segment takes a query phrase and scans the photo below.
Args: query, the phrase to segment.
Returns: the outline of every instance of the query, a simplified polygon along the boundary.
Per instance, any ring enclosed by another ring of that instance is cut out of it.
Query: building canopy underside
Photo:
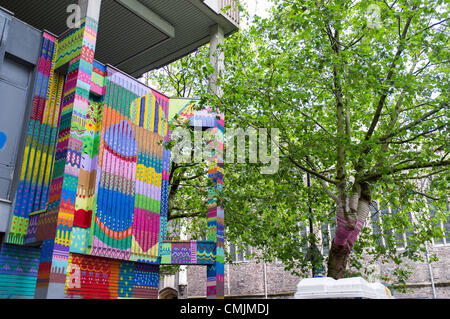
[[[210,27],[217,24],[221,25],[226,36],[238,30],[238,26],[223,14],[214,11],[201,0],[103,0],[101,8],[96,53],[95,59],[103,63],[111,65],[135,77],[139,77],[146,72],[164,66],[194,51],[199,47],[210,42]],[[0,0],[0,6],[11,12],[19,19],[40,30],[46,30],[58,36],[68,31],[67,22],[70,15],[67,11],[69,5],[77,2],[77,0],[28,0],[24,1],[12,0]]]

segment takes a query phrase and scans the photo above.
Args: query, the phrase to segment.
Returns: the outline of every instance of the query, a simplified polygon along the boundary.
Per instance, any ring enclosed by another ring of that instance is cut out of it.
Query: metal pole
[[[263,265],[264,275],[264,289],[265,299],[268,299],[268,295],[267,282],[267,270],[266,263],[265,261]]]
[[[429,252],[427,242],[425,242],[426,256],[428,266],[430,277],[432,288],[433,294],[433,298],[436,299],[437,297],[435,286],[433,273],[429,257]]]
[[[231,295],[230,280],[230,265],[231,264],[227,263],[227,284],[228,288],[227,286],[228,295]]]
[[[425,241],[426,259],[427,261],[430,278],[432,289],[433,295],[433,299],[436,299],[437,297],[435,286],[433,273],[431,265],[429,256],[428,243],[426,242]],[[412,211],[411,213],[411,217],[414,223],[416,223],[416,218],[414,213]]]

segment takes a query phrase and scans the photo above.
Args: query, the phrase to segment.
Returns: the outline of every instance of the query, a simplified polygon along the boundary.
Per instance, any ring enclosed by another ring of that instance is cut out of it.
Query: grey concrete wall
[[[32,103],[32,95],[35,72],[35,66],[37,65],[41,43],[42,33],[30,26],[18,20],[6,11],[0,10],[0,232],[7,232],[11,211],[14,204],[15,193],[17,188],[25,141]]]

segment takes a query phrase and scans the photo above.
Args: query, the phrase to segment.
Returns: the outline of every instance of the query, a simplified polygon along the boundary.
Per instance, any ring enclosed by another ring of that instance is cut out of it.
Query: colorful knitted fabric
[[[60,67],[68,60],[68,73],[64,90],[57,148],[51,190],[48,213],[56,213],[56,226],[55,237],[49,240],[48,261],[43,262],[42,273],[40,266],[39,274],[40,284],[45,292],[45,284],[51,289],[59,291],[64,290],[68,264],[71,238],[77,195],[83,149],[83,139],[89,107],[90,86],[93,66],[98,24],[94,18],[88,16],[81,27],[72,31],[81,37],[81,50],[75,49],[77,53],[73,58],[68,48],[72,46],[78,47],[80,41],[76,40],[72,43],[65,38],[61,39],[61,50],[58,55],[58,60],[55,67]]]
[[[4,245],[0,259],[0,297],[34,297],[32,286],[36,285],[36,296],[46,296],[50,291],[62,297],[62,290],[69,298],[158,298],[159,264],[207,265],[208,281],[208,296],[223,296],[223,268],[224,214],[222,202],[223,182],[223,116],[219,118],[210,110],[198,111],[195,102],[169,98],[115,69],[94,61],[97,30],[97,22],[88,16],[79,28],[69,31],[58,40],[48,34],[44,34],[34,90],[32,110],[13,218],[7,242],[18,245]],[[165,242],[167,229],[170,163],[171,152],[164,145],[170,141],[169,121],[174,113],[192,125],[211,128],[214,134],[212,151],[209,161],[209,177],[214,185],[209,189],[207,241]],[[42,243],[40,250],[20,245]],[[7,287],[7,283],[18,286],[23,293]],[[66,77],[57,72],[67,72]],[[33,260],[25,265],[23,260]]]
[[[161,264],[170,265],[168,264],[177,265],[213,265],[216,260],[216,256],[215,252],[216,246],[215,242],[209,241],[167,241],[162,244],[161,255]]]
[[[44,210],[47,200],[54,149],[59,113],[59,105],[58,101],[62,90],[63,79],[53,72],[53,63],[56,53],[56,39],[51,35],[44,33],[34,88],[33,101],[20,177],[10,231],[7,241],[8,243],[23,244],[27,233],[30,214]]]
[[[60,38],[59,43],[59,47],[58,54],[55,63],[56,70],[57,69],[75,58],[80,56],[83,45],[83,39],[85,32],[85,22],[82,22],[81,27],[70,30],[64,35]]]
[[[106,93],[104,97],[104,102],[98,159],[96,166],[96,197],[94,201],[94,212],[92,220],[89,248],[92,255],[130,260],[131,252],[131,241],[133,217],[136,168],[137,156],[137,141],[129,116],[130,105],[139,95],[148,92],[143,86],[138,86],[136,82],[109,67],[106,72]]]
[[[159,275],[159,266],[143,264],[132,262],[88,256],[76,254],[71,254],[69,258],[68,274],[67,276],[65,293],[70,298],[110,299],[119,298],[150,298],[154,299],[158,297]]]
[[[208,199],[207,239],[216,243],[215,252],[215,261],[213,265],[207,266],[207,294],[208,298],[223,298],[224,294],[224,207],[223,198],[224,176],[224,163],[223,159],[224,147],[224,114],[220,114],[215,127],[212,131],[214,133],[214,137],[210,144],[212,151],[208,163],[209,170],[208,173],[208,178],[213,182],[208,191],[209,196]]]
[[[165,112],[149,89],[125,77],[115,70],[109,69],[102,123],[102,129],[97,170],[98,190],[96,199],[93,229],[91,232],[90,253],[97,256],[154,263],[159,256],[160,232],[161,234],[160,220],[163,179],[163,166],[167,168],[168,164],[163,164],[164,156],[163,140],[167,133],[167,128]],[[169,187],[165,182],[165,195]],[[147,93],[139,98],[138,93]],[[166,162],[171,159],[166,155]],[[168,175],[167,169],[165,181]]]
[[[34,298],[34,294],[37,278],[39,259],[39,249],[37,248],[4,244],[0,252],[0,299],[8,299],[12,298],[17,299],[30,299]]]

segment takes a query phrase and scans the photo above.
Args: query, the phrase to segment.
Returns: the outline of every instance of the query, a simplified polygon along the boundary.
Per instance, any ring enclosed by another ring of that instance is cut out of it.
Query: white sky
[[[262,17],[267,17],[268,15],[266,11],[269,8],[273,5],[271,1],[269,0],[242,0],[242,2],[241,3],[245,5],[248,9],[250,14],[253,15],[257,14],[258,15]]]

